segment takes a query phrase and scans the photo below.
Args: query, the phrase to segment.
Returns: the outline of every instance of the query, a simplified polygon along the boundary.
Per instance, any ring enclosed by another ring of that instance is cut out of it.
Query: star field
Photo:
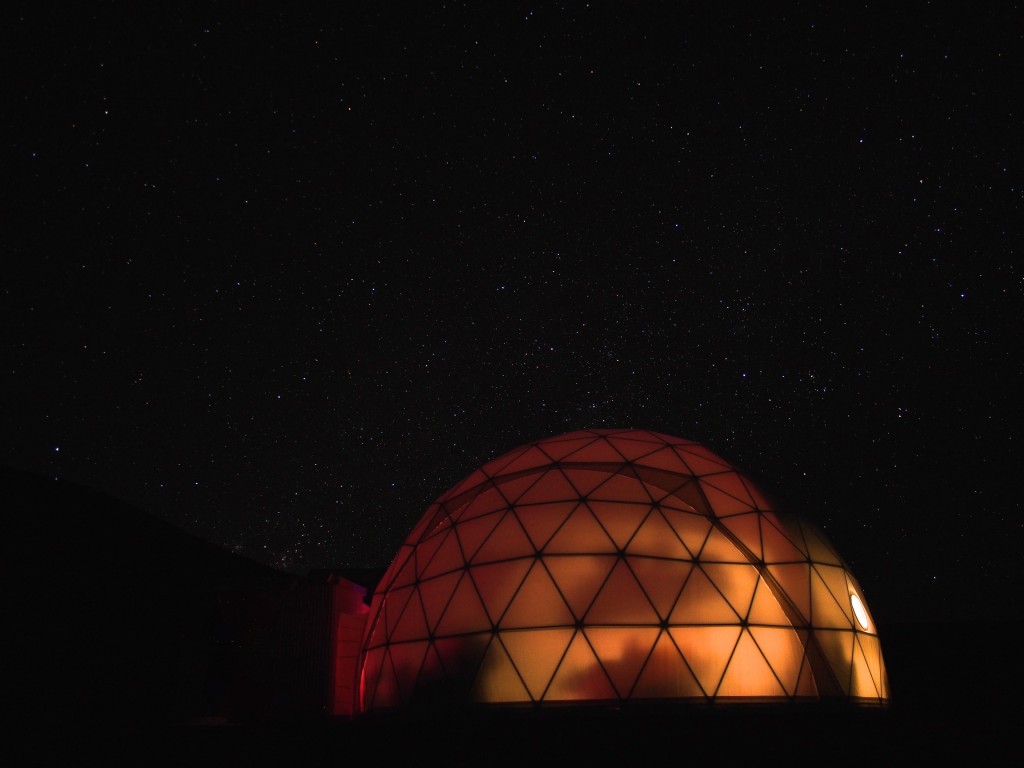
[[[142,12],[111,3],[57,13],[29,6],[10,18],[5,43],[11,62],[5,126],[9,189],[6,244],[3,463],[103,490],[234,551],[285,570],[385,565],[429,502],[486,460],[530,440],[586,427],[641,427],[700,441],[773,489],[796,510],[823,524],[882,617],[981,618],[1000,608],[1020,546],[1021,308],[1021,9],[1008,2],[967,9],[789,4],[769,9],[680,10],[673,4],[506,4],[499,8],[436,2],[415,10],[368,7],[311,12],[226,5]]]

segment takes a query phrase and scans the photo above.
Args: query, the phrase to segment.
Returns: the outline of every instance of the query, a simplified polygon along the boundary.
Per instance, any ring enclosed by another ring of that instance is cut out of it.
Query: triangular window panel
[[[822,630],[818,629],[815,634],[841,687],[844,694],[850,695],[854,632],[845,630]]]
[[[584,631],[597,656],[621,698],[627,699],[661,631],[656,627],[646,628],[642,627],[616,628],[588,627]]]
[[[623,456],[628,461],[636,461],[653,452],[660,449],[661,446],[647,441],[641,441],[630,439],[613,438],[611,441],[614,446]]]
[[[381,669],[373,691],[371,706],[378,708],[396,707],[402,705],[401,691],[393,664],[389,653],[385,653]]]
[[[444,509],[435,505],[431,509],[430,519],[427,523],[417,535],[416,542],[419,543],[435,536],[446,535],[450,527],[452,522],[450,513]],[[461,512],[466,507],[460,507]]]
[[[717,529],[712,529],[699,554],[700,561],[717,562],[737,562],[749,563],[748,559],[736,546],[732,541]]]
[[[612,475],[604,482],[590,493],[590,499],[608,502],[618,502],[650,504],[651,499],[644,483],[628,472],[624,471]]]
[[[513,663],[524,681],[531,696],[535,701],[541,699],[575,632],[573,628],[501,632],[499,637],[504,644]]]
[[[688,698],[705,697],[704,692],[667,633],[662,631],[632,691],[631,699]]]
[[[651,467],[682,475],[687,475],[692,474],[690,470],[683,462],[671,447],[665,447],[661,449],[637,459],[635,463],[638,465]]]
[[[608,533],[618,548],[623,550],[636,533],[641,524],[650,512],[650,506],[646,504],[640,504],[617,502],[597,501],[591,500],[587,504],[599,522]]]
[[[423,614],[423,606],[417,593],[407,604],[388,639],[393,643],[405,640],[424,640],[427,636],[427,621]]]
[[[543,562],[576,619],[582,619],[591,605],[598,591],[604,583],[617,560],[615,555],[567,555],[565,556],[545,556]]]
[[[758,583],[747,619],[750,624],[787,627],[792,625],[792,621],[780,603],[779,599],[772,591],[768,585],[762,578]]]
[[[572,641],[545,694],[545,701],[590,701],[611,700],[616,698],[616,692],[583,635],[578,632]]]
[[[758,571],[752,566],[745,564],[718,564],[708,563],[702,565],[702,569],[723,595],[735,611],[738,617],[746,616],[750,608],[755,588],[759,579]]]
[[[504,498],[508,500],[510,505],[517,503],[521,496],[529,490],[544,474],[544,470],[538,470],[524,473],[520,475],[503,475],[495,480],[498,489]]]
[[[839,604],[819,574],[817,568],[812,568],[811,577],[811,585],[812,607],[811,622],[814,627],[821,627],[849,629],[853,629],[853,621],[847,613]]]
[[[692,563],[679,560],[669,560],[629,556],[627,562],[661,618],[667,619],[693,567]]]
[[[585,618],[588,625],[601,624],[646,624],[657,625],[660,620],[649,600],[624,561],[619,561],[598,594]]]
[[[387,636],[390,637],[393,633],[414,591],[414,587],[404,587],[399,589],[393,589],[387,593],[383,606],[384,613],[387,629]]]
[[[700,568],[694,568],[669,618],[670,624],[683,625],[722,624],[735,624],[739,622],[739,616]]]
[[[677,499],[672,495],[677,489],[682,488],[694,481],[690,477],[644,467],[633,467],[633,468],[653,502],[676,506],[693,512],[692,505],[686,504],[681,499]]]
[[[588,436],[583,438],[574,438],[563,440],[548,440],[544,442],[543,449],[550,457],[552,461],[559,462],[572,454],[601,439],[596,436]]]
[[[504,510],[509,507],[509,503],[505,496],[494,485],[489,485],[470,503],[457,512],[457,520],[467,520],[471,518]]]
[[[423,571],[422,578],[428,579],[446,573],[461,569],[466,564],[455,533],[450,532],[435,553],[427,567]]]
[[[817,699],[819,695],[809,659],[805,656],[803,662],[794,696],[798,698],[812,698]]]
[[[733,697],[785,697],[785,691],[756,644],[745,630],[741,635],[717,692],[717,696],[726,698]]]
[[[704,450],[699,446],[693,445],[691,446],[679,446],[675,448],[684,464],[696,475],[705,475],[717,473],[730,469],[729,465]]]
[[[445,609],[436,631],[436,635],[452,635],[470,632],[477,632],[491,627],[491,623],[482,604],[471,579],[464,574],[457,586],[451,600]]]
[[[680,559],[687,560],[691,558],[691,554],[683,545],[660,511],[652,511],[630,541],[625,551],[630,554]]]
[[[607,480],[607,472],[570,466],[562,468],[562,470],[579,497],[587,497],[599,486]]]
[[[617,548],[586,506],[581,504],[570,516],[545,547],[544,554],[585,553],[616,553]]]
[[[438,549],[446,538],[446,536],[435,536],[422,541],[413,551],[412,557],[406,563],[406,567],[401,575],[401,581],[397,580],[392,586],[402,586],[413,583],[414,579],[408,579],[412,567],[411,563],[415,563],[415,572],[417,576],[422,577]]]
[[[840,567],[817,564],[812,566],[813,570],[822,578],[836,602],[843,611],[848,621],[853,627],[855,619],[853,614],[849,587],[845,570]]]
[[[529,569],[534,562],[533,558],[486,565],[474,566],[470,569],[470,575],[476,584],[491,622],[496,625],[507,609],[512,597],[518,590]]]
[[[711,524],[703,515],[662,508],[661,513],[690,553],[695,555],[701,551],[711,531]]]
[[[571,502],[555,502],[526,506],[519,506],[515,509],[515,513],[537,551],[544,549],[551,538],[579,503],[571,500]]]
[[[502,629],[544,627],[573,625],[575,621],[568,607],[558,591],[548,572],[537,560],[499,623]]]
[[[798,548],[789,537],[784,534],[776,525],[774,515],[761,515],[762,523],[762,539],[764,546],[764,560],[769,563],[804,562],[808,559],[807,555]]]
[[[486,501],[494,497],[485,495],[485,501],[478,506],[475,503],[478,498],[489,490],[494,491],[489,480],[487,485],[479,488],[471,494],[466,494],[459,499],[459,503],[447,503],[443,505],[448,511],[435,513],[435,519],[424,528],[423,534],[420,538],[427,539],[441,533],[454,522],[467,520],[482,514],[487,514],[493,504]]]
[[[477,675],[479,665],[489,643],[493,643],[491,632],[465,636],[434,639],[434,648],[445,670],[446,678],[450,681],[457,682],[464,686],[468,689],[471,682]]]
[[[778,678],[787,696],[796,695],[800,672],[804,659],[804,648],[797,633],[792,629],[769,627],[749,627],[749,633]]]
[[[740,633],[740,627],[670,627],[668,631],[706,694],[712,696],[717,690]]]
[[[866,659],[869,671],[880,696],[887,696],[886,676],[879,643],[878,636],[857,633],[856,639]]]
[[[706,517],[710,512],[708,505],[700,489],[698,481],[692,478],[679,478],[684,481],[679,483],[667,493],[660,498],[660,504],[663,508],[674,509],[689,513],[696,513]],[[651,485],[647,483],[649,490]]]
[[[747,513],[725,518],[721,520],[722,525],[730,531],[750,552],[756,560],[763,560],[763,553],[761,543],[759,519],[760,515],[756,513]]]
[[[578,501],[579,493],[566,478],[562,471],[556,468],[545,472],[542,477],[519,497],[516,503],[520,506],[558,501]]]
[[[540,449],[536,447],[531,447],[509,463],[493,473],[503,475],[511,474],[534,468],[547,466],[552,463],[550,458]]]
[[[500,512],[460,523],[454,528],[460,544],[460,548],[466,562],[470,562],[486,539],[500,521],[504,513]]]
[[[496,638],[489,647],[473,686],[471,696],[474,701],[485,703],[497,703],[530,702],[530,696],[519,674],[502,644]]]
[[[809,622],[811,614],[810,589],[810,565],[806,563],[794,564],[768,565],[767,571],[775,580],[803,617],[804,621]]]
[[[860,643],[855,641],[854,647],[851,692],[851,696],[860,697],[877,698],[882,694]]]
[[[818,531],[804,521],[801,521],[801,526],[810,556],[812,560],[817,563],[836,565],[841,566],[842,562],[839,556]]]
[[[462,575],[461,571],[446,574],[438,578],[421,584],[419,591],[423,606],[428,630],[433,633]]]
[[[430,642],[426,651],[421,668],[419,676],[416,683],[417,687],[426,684],[436,683],[443,680],[447,677],[447,673],[439,656],[435,645]]]
[[[752,511],[752,505],[735,498],[729,494],[702,480],[702,490],[708,503],[718,518]]]
[[[726,494],[748,510],[753,509],[753,501],[750,497],[746,487],[741,480],[738,474],[734,471],[729,471],[723,473],[705,476],[701,477],[700,482],[705,491],[712,488]]]
[[[391,657],[401,685],[409,686],[409,690],[402,690],[402,699],[407,701],[412,691],[413,683],[420,674],[427,648],[429,643],[424,640],[419,642],[402,643],[390,646]]]
[[[536,551],[515,515],[506,512],[502,519],[491,534],[473,557],[471,563],[479,564],[533,555]]]
[[[604,439],[599,439],[565,456],[560,460],[564,463],[604,463],[619,464],[623,463],[623,457]]]

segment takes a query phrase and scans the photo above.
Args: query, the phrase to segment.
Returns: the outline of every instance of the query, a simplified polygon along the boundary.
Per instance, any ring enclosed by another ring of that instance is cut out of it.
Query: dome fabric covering
[[[866,704],[886,704],[890,694],[878,636],[864,596],[848,567],[820,531],[797,517],[779,512],[747,476],[701,444],[651,431],[596,429],[573,432],[523,445],[484,465],[434,501],[406,539],[374,593],[364,638],[359,673],[359,710],[370,711],[439,703],[545,706],[661,700],[725,703],[842,700]]]

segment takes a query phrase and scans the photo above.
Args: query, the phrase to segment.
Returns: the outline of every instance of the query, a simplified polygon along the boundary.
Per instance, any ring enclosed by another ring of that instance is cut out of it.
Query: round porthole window
[[[856,593],[850,593],[850,599],[852,608],[858,623],[862,629],[867,630],[869,629],[869,622],[867,612],[862,602]]]

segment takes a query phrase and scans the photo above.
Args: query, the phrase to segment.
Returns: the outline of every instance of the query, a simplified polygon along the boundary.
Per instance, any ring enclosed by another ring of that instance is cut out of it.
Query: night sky
[[[1022,293],[1024,18],[1017,4],[788,3],[726,8],[684,3],[341,3],[322,13],[246,2],[150,6],[96,1],[78,6],[33,5],[8,13],[2,32],[5,57],[4,367],[1,463],[101,490],[241,555],[302,575],[312,568],[384,566],[430,502],[480,464],[525,442],[585,427],[639,427],[697,440],[741,468],[825,530],[850,564],[879,620],[1003,618],[1022,603],[1011,578],[1021,561]]]

